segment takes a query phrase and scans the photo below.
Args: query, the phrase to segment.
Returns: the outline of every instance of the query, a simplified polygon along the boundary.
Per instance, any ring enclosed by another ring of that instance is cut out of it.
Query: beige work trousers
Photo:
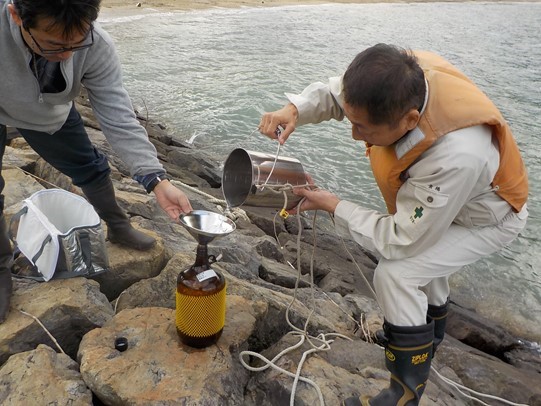
[[[450,293],[449,276],[463,267],[498,251],[511,243],[525,227],[528,214],[526,205],[519,214],[512,212],[505,216],[499,224],[491,226],[467,228],[453,223],[445,234],[432,246],[419,255],[399,260],[388,260],[381,258],[374,274],[374,284],[379,303],[383,310],[385,319],[392,324],[399,326],[418,326],[426,324],[427,305],[441,305],[445,303]]]

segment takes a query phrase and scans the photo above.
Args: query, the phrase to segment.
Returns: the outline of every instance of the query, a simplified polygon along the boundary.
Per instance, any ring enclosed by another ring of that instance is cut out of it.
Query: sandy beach
[[[418,3],[435,2],[463,2],[460,0],[338,0],[340,1],[332,0],[147,0],[143,1],[131,0],[102,0],[101,7],[101,16],[114,15],[114,16],[123,15],[128,15],[144,13],[151,13],[159,11],[184,11],[200,9],[217,8],[258,7],[269,7],[291,5],[309,5],[313,4],[348,3],[410,3],[414,2]],[[514,2],[541,2],[541,0],[510,0]],[[493,0],[490,2],[508,2],[508,0]]]
[[[166,11],[185,11],[201,9],[218,8],[259,7],[271,7],[289,5],[323,4],[336,3],[365,3],[388,2],[403,2],[400,0],[342,0],[338,1],[320,0],[148,0],[144,1],[130,0],[102,0],[100,13],[101,17],[109,17],[128,16],[136,14],[161,12]]]
[[[219,7],[227,8],[242,7],[276,6],[285,5],[317,4],[340,3],[359,3],[382,2],[387,2],[390,0],[343,0],[339,1],[319,0],[148,0],[139,2],[135,0],[102,0],[102,11],[106,12],[114,10],[128,12],[131,10],[135,11],[143,9],[178,10],[184,10],[201,9]]]

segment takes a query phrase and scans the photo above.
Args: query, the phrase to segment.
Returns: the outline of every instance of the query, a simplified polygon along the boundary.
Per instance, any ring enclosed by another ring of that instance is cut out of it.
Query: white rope
[[[356,326],[354,330],[354,335],[357,331],[361,330],[363,339],[370,343],[374,343],[370,333],[369,328],[366,324],[364,313],[359,317],[361,317],[360,322],[356,320],[348,313],[339,306],[328,294],[323,291],[319,291],[322,294],[348,318],[353,322]]]
[[[281,352],[271,360],[269,360],[260,354],[252,351],[242,351],[240,354],[240,361],[245,368],[251,371],[257,372],[262,371],[270,367],[286,375],[306,383],[314,387],[318,394],[318,397],[321,405],[324,405],[323,397],[320,389],[313,381],[307,378],[301,377],[298,369],[296,375],[276,365],[276,361],[289,352],[298,348],[304,343],[304,335],[298,335],[301,337],[298,343],[286,349]],[[258,358],[266,364],[261,367],[252,367],[245,362],[243,358],[245,356],[252,356]],[[290,398],[290,406],[292,404]]]
[[[191,186],[177,180],[170,180],[170,182],[174,185],[176,185],[194,192],[203,196],[211,203],[222,204],[225,206],[228,204],[223,199],[219,199],[211,195],[204,192],[198,188],[194,187]]]
[[[372,343],[373,341],[370,334],[369,329],[366,325],[365,327],[364,313],[363,315],[362,313],[360,322],[356,320],[330,297],[326,292],[320,291],[319,293],[326,297],[329,302],[335,306],[348,318],[356,325],[354,332],[355,334],[359,330],[363,331],[362,337],[368,342]],[[291,268],[296,269],[288,260],[287,263]]]
[[[57,347],[61,353],[65,354],[65,353],[55,338],[43,324],[37,317],[29,313],[19,309],[19,312],[29,317],[33,318],[46,333],[51,339]]]
[[[315,389],[321,406],[325,405],[322,393],[318,385],[310,379],[301,376],[302,368],[306,360],[309,355],[318,351],[326,351],[330,350],[330,344],[334,341],[329,337],[340,337],[351,341],[350,337],[336,333],[331,333],[326,335],[322,333],[315,337],[310,336],[307,331],[311,317],[315,311],[314,280],[314,269],[313,265],[316,246],[316,233],[315,222],[316,218],[314,215],[314,225],[313,229],[314,235],[314,242],[310,262],[310,267],[311,307],[310,312],[306,319],[303,329],[298,328],[290,321],[289,316],[290,309],[297,300],[297,296],[298,286],[302,275],[301,270],[300,248],[302,231],[302,226],[299,215],[297,218],[298,232],[297,235],[297,277],[295,283],[294,293],[292,299],[287,307],[285,316],[287,324],[293,330],[287,333],[300,337],[298,343],[284,350],[271,360],[268,359],[257,353],[250,351],[242,351],[239,355],[242,365],[250,371],[261,371],[271,367],[286,375],[294,378],[291,391],[290,400],[290,406],[294,406],[294,401],[297,388],[299,381],[307,383]],[[311,348],[304,352],[298,364],[295,374],[277,366],[276,363],[282,356],[300,347],[306,340]],[[267,187],[272,191],[276,193],[283,193],[284,197],[284,203],[281,211],[286,210],[288,204],[287,191],[293,189],[292,184],[270,185],[268,183],[274,169],[280,150],[280,144],[279,144],[272,168],[264,184],[257,186],[260,191]],[[243,358],[245,356],[251,356],[261,359],[265,364],[263,367],[255,368],[248,365]],[[276,239],[281,248],[276,229],[276,220],[278,213],[274,216],[273,226]],[[307,184],[295,187],[311,186]],[[318,340],[319,345],[313,343]],[[302,204],[303,198],[298,205]]]
[[[196,193],[206,198],[206,200],[210,203],[216,204],[217,206],[224,215],[234,220],[241,218],[247,221],[250,221],[248,216],[245,211],[237,207],[229,207],[226,201],[222,199],[219,199],[211,195],[206,193],[199,189],[186,184],[177,180],[171,180],[170,182],[174,185],[183,188],[187,189]]]
[[[354,257],[350,251],[348,249],[346,244],[344,240],[341,236],[337,234],[338,237],[342,243],[344,249],[348,254],[360,275],[368,287],[377,302],[377,295],[373,288],[360,268]],[[330,215],[333,224],[334,226],[334,216]]]
[[[453,387],[460,393],[467,398],[475,401],[483,405],[491,406],[483,401],[463,392],[462,389],[478,396],[487,398],[499,401],[509,405],[516,406],[528,406],[527,404],[517,403],[512,402],[499,397],[478,392],[463,385],[457,383],[448,378],[445,377],[441,374],[432,366],[431,368],[437,375],[442,381]]]
[[[310,379],[301,376],[302,368],[306,360],[309,355],[318,351],[326,351],[330,350],[330,345],[334,340],[329,337],[338,337],[350,340],[352,339],[342,334],[334,333],[320,334],[316,337],[310,336],[307,331],[311,316],[315,311],[314,280],[313,257],[316,249],[315,238],[315,227],[314,230],[314,242],[310,265],[311,308],[303,329],[297,327],[289,320],[289,312],[294,303],[297,301],[297,291],[301,276],[300,246],[302,230],[299,216],[297,216],[298,227],[297,242],[297,275],[293,297],[286,310],[286,321],[293,331],[287,333],[300,338],[298,343],[285,349],[271,360],[269,360],[260,354],[250,351],[242,351],[239,355],[242,365],[249,370],[257,372],[262,371],[270,367],[294,379],[291,391],[290,400],[290,406],[294,406],[294,400],[299,380],[312,386],[316,391],[321,406],[325,405],[322,393],[318,385]],[[294,374],[277,366],[276,363],[282,356],[300,347],[306,341],[312,347],[304,352]],[[256,368],[248,365],[243,358],[245,356],[253,356],[265,362],[265,366]],[[313,343],[318,340],[319,345]]]
[[[265,186],[268,182],[271,177],[276,165],[277,159],[278,159],[281,147],[281,145],[278,141],[278,146],[277,151],[275,155],[274,161],[268,176],[263,185],[260,186],[260,190],[263,191]],[[285,205],[286,207],[287,205],[287,201]]]
[[[117,312],[117,308],[120,298],[126,291],[127,290],[125,290],[121,292],[118,296],[115,301],[114,310],[113,308],[114,312],[113,314],[116,314]]]
[[[11,165],[6,165],[6,167],[18,169],[20,170],[27,175],[28,175],[34,178],[39,181],[46,183],[54,188],[60,189],[60,187],[55,184],[48,181],[30,172],[29,172],[22,168],[17,166]]]

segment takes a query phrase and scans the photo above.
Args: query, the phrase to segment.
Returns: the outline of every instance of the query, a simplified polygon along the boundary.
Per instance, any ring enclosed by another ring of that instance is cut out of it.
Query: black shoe
[[[343,401],[342,400],[341,406],[365,406],[359,397],[350,397]]]
[[[108,240],[112,243],[118,244],[141,251],[146,251],[152,249],[156,243],[155,239],[136,229],[129,223],[129,222],[121,227],[112,228],[109,225],[107,234]]]
[[[110,242],[120,244],[134,249],[143,251],[151,249],[155,245],[156,240],[142,232],[133,228],[127,215],[119,206],[116,200],[114,187],[110,178],[108,176],[104,179],[81,187],[88,200],[93,206],[100,217],[106,222],[108,229],[108,238]]]

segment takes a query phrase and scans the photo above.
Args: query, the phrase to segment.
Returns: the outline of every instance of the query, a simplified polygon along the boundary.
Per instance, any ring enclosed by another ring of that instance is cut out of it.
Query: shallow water
[[[197,147],[225,157],[236,147],[275,154],[276,144],[257,134],[250,135],[257,126],[262,113],[280,108],[286,101],[284,92],[299,92],[308,84],[341,73],[358,52],[378,42],[387,42],[410,48],[431,50],[441,54],[460,68],[482,88],[502,111],[513,129],[528,168],[531,186],[529,203],[530,217],[526,230],[510,247],[497,254],[470,266],[453,277],[453,289],[463,303],[476,307],[479,312],[495,320],[503,320],[532,339],[541,340],[541,261],[538,254],[541,250],[540,232],[541,125],[539,121],[541,106],[541,3],[448,3],[388,4],[343,4],[265,8],[220,9],[100,19],[115,40],[124,68],[126,85],[138,110],[167,124],[171,133],[184,140],[192,140]],[[297,158],[320,186],[331,190],[340,196],[378,210],[385,208],[373,181],[363,146],[350,138],[350,129],[347,123],[332,122],[300,127],[282,150],[283,155]]]

